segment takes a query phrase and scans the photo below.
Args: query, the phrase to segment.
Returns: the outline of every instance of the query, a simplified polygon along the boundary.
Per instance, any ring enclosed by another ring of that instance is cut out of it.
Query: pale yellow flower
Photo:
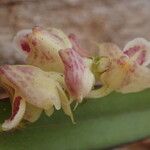
[[[62,106],[62,108],[66,114],[70,116],[73,121],[73,118],[72,113],[70,107],[70,102],[69,97],[66,96],[65,91],[64,83],[62,75],[54,72],[45,72],[38,68],[33,66],[25,65],[5,65],[0,67],[0,79],[2,87],[6,89],[6,90],[10,96],[11,101],[12,105],[12,113],[11,117],[2,124],[2,130],[6,131],[16,127],[20,122],[23,118],[31,122],[32,122],[36,121],[39,117],[42,111],[44,110],[47,115],[49,116],[53,113],[54,109],[59,110]]]
[[[18,33],[14,39],[14,43],[15,47],[26,54],[26,63],[31,65],[36,66],[44,70],[49,71],[53,71],[62,72],[64,68],[64,67],[58,53],[59,50],[62,49],[71,48],[72,46],[71,42],[70,41],[66,35],[60,30],[53,28],[49,29],[48,31],[43,29],[39,27],[35,27],[31,30],[23,30],[19,32]]]
[[[105,72],[99,75],[99,82],[100,82],[102,86],[100,89],[94,90],[89,94],[89,97],[102,97],[109,94],[110,93],[115,90],[116,91],[123,93],[138,92],[150,87],[150,70],[148,66],[147,65],[149,64],[150,60],[150,43],[146,40],[142,38],[137,38],[132,41],[128,42],[122,52],[119,48],[119,47],[113,44],[109,43],[104,43],[99,45],[99,56],[102,57],[107,57],[110,61],[110,65],[106,67],[108,68]]]

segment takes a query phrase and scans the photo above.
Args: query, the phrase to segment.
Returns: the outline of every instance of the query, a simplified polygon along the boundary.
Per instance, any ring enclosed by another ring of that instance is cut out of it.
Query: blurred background
[[[12,39],[18,30],[31,28],[36,25],[41,26],[45,28],[52,27],[60,28],[67,34],[71,33],[75,33],[78,37],[85,48],[90,49],[95,49],[94,42],[113,42],[118,44],[121,48],[130,40],[137,37],[143,37],[150,41],[150,0],[0,0],[0,64],[8,63],[11,64],[21,61],[21,58],[16,51],[12,46]],[[150,150],[149,142],[145,142],[144,144],[140,142],[136,145],[126,146],[122,148],[117,148],[117,150]]]
[[[149,31],[150,27],[150,0],[0,0],[0,64],[5,63],[14,63],[21,59],[13,48],[11,43],[12,39],[16,32],[22,29],[31,28],[36,25],[42,26],[46,28],[50,27],[54,27],[62,29],[66,34],[73,32],[78,36],[83,46],[90,50],[96,47],[95,46],[94,42],[100,42],[104,41],[117,43],[122,49],[127,41],[131,40],[136,37],[143,37],[150,40],[150,35]]]

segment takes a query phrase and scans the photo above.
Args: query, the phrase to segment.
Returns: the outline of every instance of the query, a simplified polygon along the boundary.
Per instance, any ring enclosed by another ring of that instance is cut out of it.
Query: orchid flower
[[[108,65],[106,70],[100,75],[99,76],[99,80],[102,85],[101,89],[93,90],[89,95],[89,97],[102,97],[106,95],[107,95],[113,91],[115,91],[123,93],[138,92],[150,87],[150,70],[148,67],[148,65],[150,61],[150,42],[142,38],[137,38],[132,41],[128,42],[122,52],[119,48],[119,47],[113,44],[109,43],[104,43],[99,45],[100,50],[99,52],[99,56],[108,58],[110,61],[110,65]]]
[[[16,48],[17,49],[24,53],[26,56],[26,63],[31,65],[36,66],[44,70],[49,71],[53,71],[62,72],[63,70],[63,65],[61,60],[58,54],[58,51],[61,49],[71,48],[71,43],[67,36],[60,30],[53,28],[52,28],[47,31],[39,27],[35,27],[31,30],[23,30],[19,32],[18,33],[15,37],[13,42]]]
[[[19,32],[16,36],[14,40],[16,47],[27,54],[27,63],[34,66],[37,66],[44,70],[49,71],[53,71],[64,72],[65,70],[65,79],[67,79],[68,78],[72,80],[65,80],[69,90],[72,96],[80,101],[86,96],[91,89],[94,83],[94,77],[93,75],[88,68],[90,68],[92,61],[89,57],[90,57],[89,53],[85,49],[81,48],[77,39],[75,35],[71,34],[67,37],[62,31],[55,29],[50,29],[49,32],[42,29],[43,28],[36,27],[32,29],[34,30],[25,30]],[[69,64],[73,66],[71,69],[66,67],[67,65],[65,60],[64,55],[59,55],[63,53],[59,51],[62,49],[65,50],[70,51],[70,54],[68,51],[68,56],[70,60],[73,60],[72,63],[68,62]],[[77,75],[74,79],[73,77],[73,72],[79,75],[77,80]],[[76,81],[73,88],[71,84],[75,81]],[[76,84],[80,85],[80,88],[75,86]],[[72,72],[72,74],[66,73],[67,71]],[[89,82],[85,83],[88,78],[89,76]],[[74,64],[78,64],[76,69],[76,67]],[[81,68],[85,68],[86,69],[81,69]]]
[[[5,65],[0,67],[0,79],[1,85],[8,93],[11,101],[12,107],[12,113],[9,119],[5,120],[5,121],[2,125],[2,130],[5,131],[12,129],[18,126],[22,119],[29,120],[27,121],[33,122],[37,120],[42,112],[43,110],[49,116],[53,115],[54,107],[57,111],[61,108],[62,108],[66,114],[70,116],[73,122],[73,117],[70,106],[70,102],[69,98],[66,94],[63,78],[61,74],[54,72],[45,72],[38,68],[33,66],[27,65]]]
[[[52,71],[63,72],[64,70],[64,66],[62,62],[58,53],[60,49],[65,49],[74,47],[77,51],[77,52],[83,56],[89,56],[88,52],[80,47],[77,39],[75,35],[74,34],[70,34],[68,37],[60,30],[53,28],[48,29],[50,30],[45,30],[39,27],[35,27],[31,30],[32,29],[26,30],[21,30],[15,37],[13,42],[16,49],[17,49],[21,52],[26,56],[26,63],[31,65],[36,66],[46,71]]]

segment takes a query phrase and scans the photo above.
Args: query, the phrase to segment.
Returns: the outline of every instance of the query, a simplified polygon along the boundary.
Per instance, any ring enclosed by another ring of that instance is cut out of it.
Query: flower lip
[[[126,44],[123,50],[123,53],[127,55],[130,59],[131,61],[135,62],[140,65],[147,66],[150,62],[150,42],[143,38],[137,38],[131,41]]]
[[[17,96],[16,98],[15,96],[15,99],[13,103],[13,108],[11,117],[8,119],[12,120],[13,120],[13,119],[17,113],[19,109],[20,102],[22,98],[21,96]]]

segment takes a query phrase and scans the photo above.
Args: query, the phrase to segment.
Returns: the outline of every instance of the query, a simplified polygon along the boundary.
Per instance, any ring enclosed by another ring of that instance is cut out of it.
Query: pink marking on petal
[[[145,62],[146,52],[144,49],[142,52],[141,50],[141,52],[137,59],[137,62],[140,66],[141,65]]]
[[[118,59],[116,60],[118,65],[124,65],[126,63],[120,59]]]
[[[53,57],[50,55],[48,55],[44,52],[42,52],[42,56],[44,60],[45,59],[48,61],[52,61],[50,62],[54,61]]]
[[[59,53],[60,56],[63,62],[66,69],[69,68],[71,68],[71,60],[69,56],[71,53],[68,51],[71,49],[66,49],[64,54],[64,50],[60,50]]]
[[[29,29],[27,29],[25,30],[19,31],[15,37],[14,38],[13,43],[14,47],[22,52],[23,52],[23,54],[27,55],[27,53],[29,53],[31,49],[30,50],[30,46],[28,42],[28,36],[33,32]]]
[[[4,74],[4,70],[0,67],[0,74]]]
[[[139,65],[143,65],[141,64],[145,63],[146,59],[146,48],[147,50],[146,45],[142,44],[140,45],[136,45],[132,47],[127,50],[124,51],[124,54],[128,55],[131,59],[133,56],[135,63],[136,61]],[[134,54],[136,56],[134,59]]]
[[[63,41],[63,39],[59,36],[57,34],[51,33],[49,34],[53,36],[60,41],[64,42]]]
[[[128,60],[128,56],[124,55],[122,56],[118,59],[116,59],[117,64],[121,65],[125,65]]]
[[[9,120],[13,120],[13,119],[17,113],[19,109],[20,103],[20,102],[22,98],[21,96],[17,96],[16,98],[15,96],[15,99],[13,103],[12,115],[11,116],[9,119]]]
[[[19,89],[22,88],[29,86],[28,85],[27,81],[22,77],[22,73],[25,74],[25,78],[26,76],[30,76],[33,75],[32,70],[28,67],[21,66],[17,66],[13,68],[12,66],[8,65],[3,65],[5,66],[1,66],[1,71],[2,69],[3,73],[2,75],[11,83],[16,87]]]
[[[72,44],[72,48],[77,52],[81,55],[79,56],[86,57],[90,57],[90,55],[88,51],[80,47],[79,43],[76,36],[75,35],[71,33],[68,37],[70,40]]]
[[[3,75],[7,75],[6,72],[7,70],[11,70],[10,69],[9,65],[4,65],[0,67],[0,73]]]
[[[68,88],[71,94],[76,97],[79,97],[81,92],[80,89],[82,87],[82,83],[81,82],[83,78],[82,75],[83,77],[86,67],[84,63],[83,59],[77,52],[72,49],[67,49],[65,50],[61,50],[60,49],[59,54],[64,64],[65,68],[65,80]]]
[[[129,48],[129,49],[124,51],[124,54],[128,55],[130,57],[134,55],[134,54],[140,50],[140,46],[135,46],[131,48]]]
[[[80,69],[83,69],[85,66],[82,58],[77,52],[72,49],[68,49],[64,50],[60,50],[59,53],[59,54],[65,66],[65,68],[70,70],[71,69],[75,69],[76,67],[76,70],[79,66]]]
[[[27,41],[23,40],[20,41],[21,43],[20,42],[22,50],[28,53],[29,53],[31,49],[30,48],[29,43],[28,45]]]
[[[29,67],[23,66],[17,66],[15,67],[19,70],[17,71],[20,71],[25,74],[33,75],[33,69]]]

